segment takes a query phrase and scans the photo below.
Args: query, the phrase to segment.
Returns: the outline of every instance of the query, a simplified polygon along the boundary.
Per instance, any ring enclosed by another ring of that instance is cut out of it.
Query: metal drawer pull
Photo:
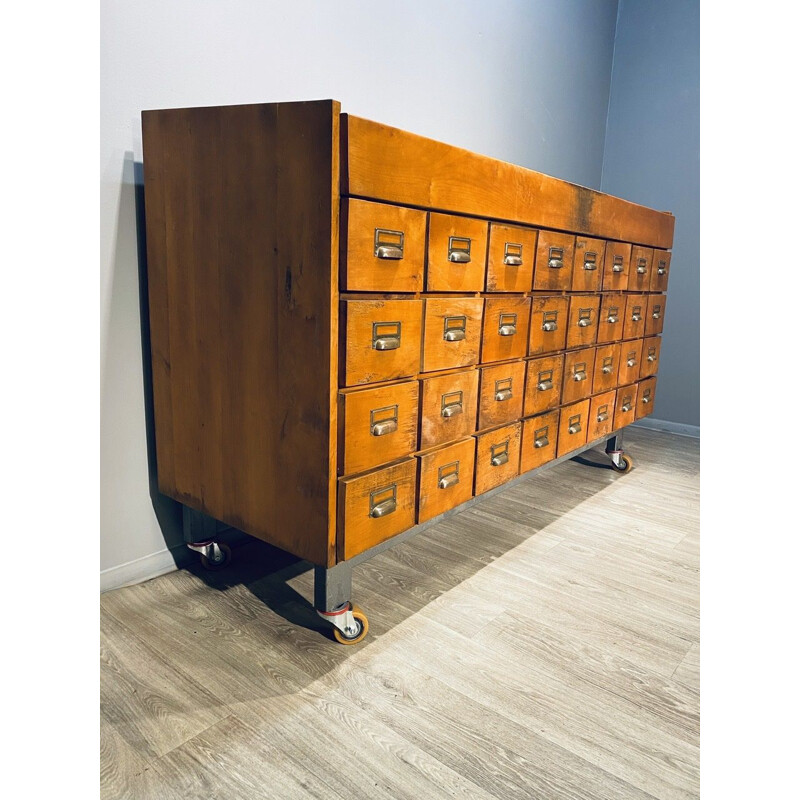
[[[629,397],[623,399],[623,403],[621,407],[621,410],[626,413],[630,411],[631,409],[631,398]]]
[[[589,271],[593,271],[597,269],[597,254],[593,252],[586,252],[584,256],[584,264],[583,269]]]
[[[656,358],[655,352],[655,348],[649,348],[647,358],[648,362],[655,362]]]
[[[466,316],[446,316],[444,322],[444,331],[443,340],[450,342],[461,341],[465,339],[466,333]]]
[[[505,314],[500,314],[499,319],[499,336],[511,336],[517,334],[517,329],[516,325],[517,321],[517,313],[509,313]]]
[[[508,266],[519,266],[523,264],[522,255],[523,244],[506,242],[505,246],[504,259],[503,263]]]
[[[661,276],[665,275],[666,273],[666,262],[664,261],[659,261],[659,265],[657,270],[657,274]]]
[[[551,247],[549,250],[549,259],[548,264],[550,268],[557,269],[564,267],[563,256],[563,248],[555,247]]]
[[[377,436],[386,435],[397,431],[398,425],[396,420],[388,420],[382,422],[374,423],[371,428],[372,435]]]
[[[546,379],[540,381],[537,385],[537,389],[540,391],[550,391],[553,387],[553,383],[552,379]]]
[[[641,306],[634,306],[632,316],[632,321],[637,322],[641,321],[642,317],[641,312]]]
[[[645,274],[647,270],[647,259],[643,258],[638,259],[637,274]]]
[[[374,490],[370,494],[370,507],[369,516],[373,518],[378,518],[386,516],[395,511],[397,507],[397,483]]]
[[[463,391],[459,391],[442,394],[441,412],[441,416],[446,419],[457,415],[463,413]]]
[[[569,423],[568,432],[571,434],[575,434],[581,431],[580,415],[576,415],[569,418]]]
[[[404,255],[404,233],[400,231],[376,228],[374,238],[374,252],[375,256],[381,259],[394,260],[402,259]]]
[[[377,350],[383,351],[399,349],[401,341],[401,322],[376,322],[372,324],[373,332],[373,340],[372,347]]]
[[[513,394],[511,388],[504,388],[497,391],[495,395],[495,400],[499,402],[503,402],[508,400],[512,398]]]
[[[456,263],[467,263],[471,261],[471,239],[466,237],[461,237],[449,236],[448,253],[448,261]]]
[[[558,327],[557,323],[558,311],[545,311],[543,315],[543,321],[542,330],[546,332],[551,332],[557,330]]]
[[[579,327],[588,327],[591,323],[592,308],[584,309],[579,309],[579,318],[577,323]]]
[[[603,359],[602,373],[606,375],[611,373],[613,368],[613,357],[607,357]]]
[[[654,307],[654,310],[652,316],[653,319],[658,320],[660,317],[661,307],[662,306],[658,305]]]
[[[455,461],[440,467],[438,471],[438,489],[446,489],[459,483],[459,473],[460,461]]]
[[[603,405],[598,409],[597,420],[598,424],[608,420],[609,416],[608,411],[608,405]]]
[[[370,415],[370,425],[371,435],[376,436],[381,436],[393,433],[398,430],[398,404],[371,410]]]
[[[648,404],[651,400],[649,391],[650,390],[646,391],[642,399],[643,404]]]
[[[624,268],[623,263],[623,256],[615,256],[613,262],[612,272],[616,273],[622,273]]]
[[[578,382],[587,379],[586,366],[585,362],[581,362],[583,363],[576,364],[573,369],[573,379]]]
[[[629,357],[626,362],[628,367],[634,367],[636,363],[636,360],[634,356],[629,356]]]
[[[607,321],[609,324],[613,324],[617,323],[619,310],[618,307],[611,307],[608,314]]]
[[[549,445],[549,437],[548,439],[549,426],[539,429],[534,432],[534,448],[538,449]]]
[[[491,465],[496,467],[508,463],[509,459],[508,450],[509,444],[509,440],[506,440],[505,442],[491,446]]]

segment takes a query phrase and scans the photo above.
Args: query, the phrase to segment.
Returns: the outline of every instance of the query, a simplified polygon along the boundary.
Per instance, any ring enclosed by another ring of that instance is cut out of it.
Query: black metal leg
[[[605,452],[609,455],[613,453],[622,451],[623,447],[623,434],[621,430],[607,440]]]
[[[203,513],[183,505],[183,528],[184,540],[187,544],[204,542],[209,541],[215,538],[217,531],[217,521]]]
[[[328,612],[336,610],[351,600],[352,582],[352,566],[347,562],[342,562],[330,568],[315,566],[314,604],[317,611]]]

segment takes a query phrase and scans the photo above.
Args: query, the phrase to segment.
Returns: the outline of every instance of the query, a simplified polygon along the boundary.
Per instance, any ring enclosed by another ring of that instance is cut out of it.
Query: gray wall
[[[101,98],[101,217],[102,409],[101,569],[108,570],[101,583],[107,587],[166,568],[171,563],[164,547],[180,542],[177,507],[155,494],[148,456],[138,287],[137,218],[137,180],[141,158],[140,110],[148,108],[332,98],[340,99],[344,110],[593,187],[600,185],[617,9],[616,0],[419,0],[407,3],[366,1],[216,2],[145,0],[135,3],[105,0],[102,9]]]
[[[684,425],[699,426],[699,397],[700,375],[699,341],[699,4],[698,0],[620,0],[601,190],[633,201],[675,213],[676,223],[654,418]]]

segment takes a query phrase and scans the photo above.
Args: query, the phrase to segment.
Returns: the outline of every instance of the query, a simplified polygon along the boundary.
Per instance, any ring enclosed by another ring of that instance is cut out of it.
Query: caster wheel
[[[631,471],[633,467],[633,461],[630,455],[624,454],[626,455],[621,456],[621,463],[617,466],[612,460],[612,468],[616,471],[622,473],[626,473]]]
[[[345,645],[353,645],[363,640],[367,635],[369,628],[368,620],[365,614],[358,606],[351,604],[351,608],[354,619],[356,623],[356,630],[353,634],[349,636],[337,628],[333,628],[334,637],[338,643]]]
[[[226,544],[218,543],[217,546],[220,552],[220,556],[218,560],[214,560],[204,555],[201,555],[201,563],[204,568],[208,570],[219,570],[224,568],[230,564],[232,556],[230,547]]]

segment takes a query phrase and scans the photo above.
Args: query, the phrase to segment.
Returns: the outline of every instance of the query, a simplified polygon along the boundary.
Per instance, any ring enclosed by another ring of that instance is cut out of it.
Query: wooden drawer
[[[346,198],[342,207],[344,237],[342,243],[343,289],[350,291],[389,292],[416,292],[421,290],[424,271],[426,228],[426,212],[384,204]]]
[[[590,407],[590,399],[585,399],[562,408],[560,412],[557,452],[558,458],[582,446],[587,443],[588,422]]]
[[[591,398],[587,437],[587,443],[597,440],[613,431],[616,391],[612,390],[595,396]]]
[[[657,378],[653,377],[643,380],[638,384],[636,414],[636,420],[645,417],[651,414],[654,406]]]
[[[475,369],[449,374],[421,380],[421,422],[420,449],[425,449],[462,438],[475,432],[476,428],[479,372]]]
[[[531,290],[536,250],[538,231],[534,229],[490,223],[486,281],[486,292],[527,292]]]
[[[614,425],[614,429],[618,430],[631,423],[635,420],[637,395],[637,384],[631,384],[617,389],[615,402]]]
[[[523,412],[525,416],[539,414],[560,405],[563,379],[564,355],[560,354],[527,361],[526,370],[525,399]]]
[[[597,343],[601,343],[621,341],[623,334],[626,300],[624,294],[603,294],[599,313]]]
[[[353,478],[344,478],[339,480],[339,537],[342,544],[344,558],[349,559],[377,544],[412,527],[415,523],[417,463],[414,457],[400,463]]]
[[[575,249],[571,285],[571,291],[599,292],[601,287],[606,244],[605,240],[577,236],[575,242]]]
[[[417,523],[425,522],[469,500],[473,495],[476,440],[472,438],[467,439],[419,456],[419,490]]]
[[[643,347],[640,374],[640,378],[646,378],[657,374],[660,356],[661,342],[661,337],[655,335],[654,337],[646,338],[643,343]]]
[[[569,298],[562,296],[539,296],[532,299],[528,354],[533,356],[558,351],[565,349],[568,324],[568,314]]]
[[[488,233],[488,225],[486,221],[459,216],[431,213],[428,240],[428,257],[426,287],[427,291],[479,292],[484,289]]]
[[[667,289],[671,259],[671,252],[666,250],[654,249],[653,262],[653,266],[651,272],[651,279],[649,288],[651,292],[665,292]]]
[[[595,354],[594,347],[565,353],[564,371],[561,403],[572,403],[587,397],[591,394],[593,381]]]
[[[475,471],[475,496],[501,485],[519,474],[521,423],[517,422],[487,433],[477,435]]]
[[[663,330],[666,296],[662,294],[656,294],[648,296],[647,309],[647,314],[645,328],[645,335],[650,336],[660,334]]]
[[[343,474],[348,475],[368,470],[411,454],[417,450],[417,437],[419,402],[419,385],[416,380],[352,392],[342,395],[344,444]]]
[[[521,444],[520,473],[524,473],[542,465],[556,458],[558,434],[559,411],[556,410],[523,420],[523,424]]]
[[[601,299],[599,295],[580,295],[570,297],[568,324],[568,329],[566,347],[569,349],[591,345],[595,343],[597,338],[599,311]]]
[[[628,283],[627,287],[629,291],[637,291],[639,292],[648,291],[650,286],[653,260],[653,249],[634,245],[631,252],[631,258]]]
[[[526,355],[531,301],[530,297],[499,297],[485,299],[483,319],[483,330],[481,352],[481,362],[484,363],[523,357]]]
[[[618,377],[617,385],[624,385],[638,381],[640,376],[643,340],[638,339],[621,343]]]
[[[603,274],[603,281],[602,285],[603,291],[621,291],[627,288],[630,266],[632,245],[628,243],[608,241],[606,245]]]
[[[479,298],[426,298],[424,302],[424,325],[422,370],[428,372],[472,365],[477,363],[479,359],[484,301]]]
[[[478,414],[478,426],[479,430],[519,419],[522,415],[524,392],[525,362],[519,361],[480,368],[480,380]]]
[[[621,347],[619,343],[598,346],[595,351],[594,374],[593,373],[592,394],[613,389],[618,385],[618,378]]]
[[[568,291],[571,285],[575,245],[575,235],[544,231],[539,232],[536,263],[534,269],[533,290],[556,291]]]
[[[350,300],[344,301],[346,339],[345,344],[345,385],[349,386],[410,376],[416,374],[420,367],[422,300]],[[311,364],[302,366],[310,368]]]
[[[625,314],[623,330],[623,339],[643,338],[645,331],[647,308],[647,295],[626,295],[626,301]]]

